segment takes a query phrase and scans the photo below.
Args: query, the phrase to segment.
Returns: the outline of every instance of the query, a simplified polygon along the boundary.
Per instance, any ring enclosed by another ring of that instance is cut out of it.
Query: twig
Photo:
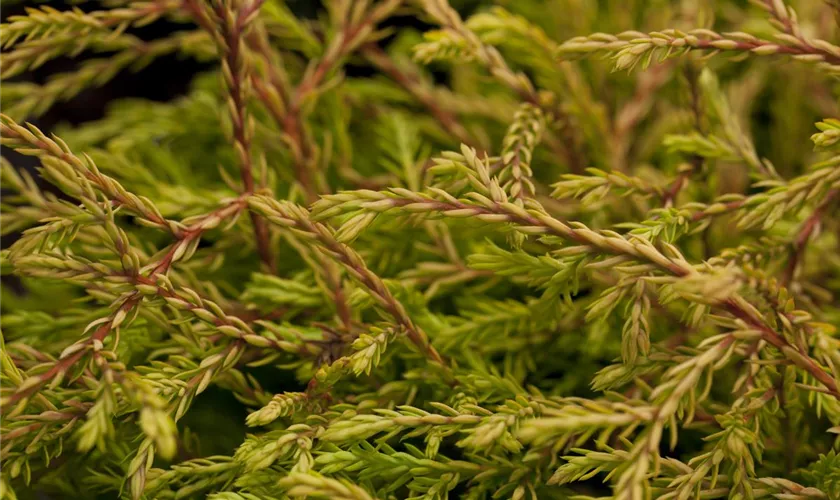
[[[668,81],[672,69],[670,64],[663,64],[649,69],[638,76],[635,92],[629,101],[625,103],[617,113],[614,122],[614,134],[612,140],[612,168],[624,173],[628,170],[627,156],[630,149],[630,141],[631,133],[635,127],[650,111],[657,90]]]
[[[380,48],[376,44],[368,43],[362,47],[361,52],[369,61],[403,87],[428,109],[446,131],[453,135],[459,142],[477,148],[477,144],[454,114],[440,107],[435,98],[423,84],[417,75],[400,69],[394,61]]]
[[[245,59],[243,37],[249,23],[264,0],[251,0],[241,4],[237,10],[226,8],[221,2],[216,5],[216,14],[222,21],[222,36],[224,43],[223,75],[229,91],[229,107],[233,128],[233,135],[239,160],[240,172],[245,191],[249,194],[255,191],[251,153],[251,139],[253,132],[246,106],[247,92],[247,85],[249,81],[249,65]],[[261,261],[265,264],[272,273],[277,271],[270,245],[268,229],[264,222],[254,212],[249,212]]]
[[[432,361],[442,366],[446,366],[445,360],[429,342],[425,333],[409,317],[404,307],[393,295],[382,280],[368,268],[361,256],[348,246],[336,240],[330,229],[320,223],[311,220],[308,211],[300,207],[288,203],[284,203],[265,196],[256,196],[250,199],[251,209],[258,211],[271,222],[282,227],[293,228],[319,246],[329,255],[344,266],[349,273],[365,286],[372,297],[384,307],[388,312],[405,330],[410,341]]]
[[[800,228],[792,243],[792,251],[785,268],[781,280],[781,284],[786,287],[792,282],[797,269],[804,258],[805,249],[810,238],[818,227],[822,216],[827,208],[837,199],[840,194],[840,190],[831,190],[823,201],[805,221]]]
[[[389,208],[411,205],[413,209],[442,213],[457,217],[469,217],[496,222],[513,223],[529,234],[550,234],[608,254],[617,255],[628,255],[653,265],[668,274],[678,277],[685,277],[695,272],[686,262],[669,258],[657,250],[651,243],[644,240],[629,241],[617,234],[601,234],[573,223],[567,223],[552,217],[543,211],[526,210],[511,203],[502,203],[485,200],[482,206],[467,204],[455,199],[438,200],[401,190],[402,197],[383,198],[380,205],[369,204],[368,207],[383,211]],[[761,333],[762,338],[778,349],[791,361],[806,371],[826,387],[835,398],[840,399],[840,389],[833,377],[820,367],[817,363],[798,347],[789,343],[784,337],[780,335],[760,316],[755,308],[737,295],[722,302],[719,306],[733,316],[743,321],[750,327]],[[779,311],[791,323],[797,319],[790,313]]]

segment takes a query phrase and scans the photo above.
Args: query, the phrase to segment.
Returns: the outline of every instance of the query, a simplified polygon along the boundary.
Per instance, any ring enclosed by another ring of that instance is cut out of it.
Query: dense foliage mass
[[[331,0],[306,19],[281,0],[110,0],[57,10],[43,5],[2,24],[2,232],[18,238],[3,251],[2,452],[2,497],[252,500],[290,498],[368,499],[765,498],[840,499],[840,341],[836,330],[840,322],[840,90],[839,1],[501,0],[495,3],[436,0]],[[103,119],[49,135],[28,124],[58,103],[173,54],[208,63],[187,94],[165,102],[116,101]],[[86,54],[75,69],[38,84],[13,79],[49,60]],[[171,34],[149,41],[137,33],[149,23],[175,23]],[[19,153],[38,159],[38,177],[12,165]]]

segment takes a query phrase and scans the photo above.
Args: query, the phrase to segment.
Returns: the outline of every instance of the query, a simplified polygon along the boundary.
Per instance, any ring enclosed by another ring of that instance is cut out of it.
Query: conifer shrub
[[[255,500],[293,498],[358,499],[771,498],[789,500],[840,499],[840,339],[840,155],[840,6],[837,1],[580,1],[330,0],[320,5],[276,0],[107,0],[57,8],[41,5],[2,24],[2,233],[15,241],[2,250],[2,498],[86,498]],[[29,123],[56,105],[125,73],[137,75],[155,59],[177,56],[207,63],[186,94],[167,101],[116,100],[102,119],[45,133]],[[15,79],[50,60],[70,57],[78,64],[44,82]],[[152,22],[176,27],[158,39],[141,36]],[[19,168],[17,155],[35,157],[37,176]]]

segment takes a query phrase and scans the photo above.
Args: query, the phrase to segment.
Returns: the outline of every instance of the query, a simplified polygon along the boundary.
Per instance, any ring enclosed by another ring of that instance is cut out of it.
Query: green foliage
[[[602,2],[570,1],[338,0],[327,2],[309,19],[283,0],[107,0],[103,5],[32,8],[2,24],[2,235],[13,240],[1,253],[3,315],[0,357],[2,429],[0,498],[85,498],[250,500],[296,498],[354,499],[775,498],[788,500],[840,498],[840,337],[840,155],[840,38],[838,1]],[[103,119],[47,134],[30,124],[57,103],[171,54],[219,63],[195,79],[188,93],[164,103],[132,99],[114,102]],[[38,84],[14,79],[52,59],[88,55],[72,70]],[[144,40],[136,29],[163,20],[178,28],[161,39]],[[16,154],[34,157],[37,177],[15,166]]]

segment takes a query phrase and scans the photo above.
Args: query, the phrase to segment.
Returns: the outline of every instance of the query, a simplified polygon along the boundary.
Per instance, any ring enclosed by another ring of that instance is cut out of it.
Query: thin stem
[[[381,201],[387,201],[388,205],[376,206],[377,210],[384,211],[390,208],[411,205],[412,209],[440,213],[456,217],[473,217],[479,220],[516,225],[529,234],[550,234],[586,246],[603,253],[615,255],[627,255],[648,263],[673,276],[684,277],[696,272],[686,262],[667,257],[646,240],[629,240],[615,233],[599,233],[575,223],[567,223],[554,218],[543,211],[527,210],[512,203],[485,201],[483,206],[467,204],[454,199],[438,200],[401,190],[402,197],[383,197]],[[758,313],[756,309],[739,296],[736,295],[722,302],[719,306],[754,329],[761,333],[762,338],[777,348],[791,361],[806,371],[826,387],[831,395],[840,400],[840,389],[834,379],[800,348],[791,344],[783,337],[774,331]],[[790,321],[796,320],[791,314],[781,312]]]
[[[246,87],[249,77],[249,66],[244,57],[243,33],[247,22],[262,4],[262,0],[256,0],[244,4],[237,12],[231,12],[221,4],[217,4],[217,15],[224,20],[222,32],[226,47],[225,59],[226,67],[223,73],[228,86],[230,98],[229,106],[233,127],[233,134],[239,159],[240,172],[246,193],[254,193],[255,187],[251,154],[251,139],[252,133],[246,106]],[[261,261],[267,266],[272,273],[276,273],[276,266],[270,246],[270,240],[267,226],[256,214],[249,212]]]
[[[328,255],[344,266],[348,273],[364,286],[375,300],[403,327],[409,340],[432,361],[445,367],[446,361],[429,342],[425,332],[411,320],[404,307],[393,295],[381,278],[368,268],[361,256],[350,247],[336,240],[331,230],[322,224],[311,220],[308,211],[293,204],[281,202],[265,196],[256,196],[250,199],[251,209],[259,212],[272,223],[295,230],[315,243]]]
[[[444,129],[452,135],[461,143],[477,148],[477,143],[459,121],[456,115],[442,108],[417,75],[400,69],[395,62],[376,44],[368,43],[362,47],[361,52],[372,64],[389,76],[417,99],[434,116]]]
[[[29,378],[12,394],[3,398],[0,404],[0,410],[8,417],[14,416],[14,412],[8,413],[9,408],[16,403],[30,396],[42,387],[51,381],[56,384],[63,380],[80,359],[86,354],[89,349],[104,341],[110,332],[114,324],[117,320],[121,321],[133,308],[139,304],[141,297],[136,294],[127,299],[103,322],[96,328],[92,335],[80,343],[74,344],[74,350],[59,358],[50,369],[43,373]]]
[[[628,172],[628,156],[631,144],[631,133],[638,123],[649,113],[658,89],[667,82],[671,72],[671,65],[665,64],[650,68],[647,72],[640,73],[637,79],[635,92],[629,101],[625,103],[617,113],[614,122],[614,134],[612,140],[612,163],[613,169],[623,172]]]
[[[258,97],[274,120],[284,133],[289,144],[293,159],[295,177],[300,184],[307,203],[313,203],[317,198],[317,191],[309,168],[314,149],[309,139],[303,132],[303,124],[299,117],[292,116],[292,104],[294,89],[290,88],[288,81],[275,64],[274,54],[263,29],[259,28],[250,31],[246,39],[250,48],[262,59],[264,68],[268,71],[268,81],[264,81],[252,74],[252,81]]]
[[[805,249],[810,238],[819,225],[820,221],[826,210],[840,195],[840,190],[831,190],[823,201],[805,221],[797,233],[792,244],[792,251],[782,276],[781,282],[783,286],[787,287],[792,281],[797,270],[804,258]]]
[[[562,148],[557,148],[558,155],[564,157],[568,163],[571,171],[578,172],[584,169],[584,161],[576,140],[573,122],[559,103],[545,104],[530,78],[522,73],[514,72],[496,48],[483,43],[476,34],[466,27],[458,12],[449,5],[447,0],[433,1],[423,1],[424,8],[441,26],[456,33],[470,45],[481,62],[495,78],[518,95],[521,100],[540,108],[552,118],[548,122],[557,121]],[[560,145],[548,140],[548,144],[553,149]]]
[[[55,158],[69,165],[89,182],[94,185],[117,206],[123,207],[146,221],[153,226],[168,231],[172,228],[171,222],[164,218],[156,208],[145,200],[129,192],[116,181],[98,171],[92,161],[87,157],[83,159],[72,153],[63,142],[59,143],[49,138],[31,125],[27,128],[16,123],[11,118],[0,114],[0,135],[3,144],[19,149],[17,145],[29,145],[24,154],[41,157],[46,156]]]
[[[303,104],[316,92],[332,69],[358,44],[361,39],[369,33],[375,23],[384,17],[399,5],[400,0],[390,0],[380,4],[370,12],[358,23],[345,25],[316,65],[310,66],[302,79],[293,91],[285,90],[276,78],[272,78],[270,83],[274,85],[279,95],[284,96],[286,111],[281,115],[275,105],[270,107],[272,115],[281,127],[292,145],[295,158],[295,169],[308,203],[312,203],[317,200],[317,190],[309,170],[312,165],[314,149],[305,133],[305,125],[302,113]],[[252,43],[256,44],[265,59],[267,56],[267,44],[255,39]]]

